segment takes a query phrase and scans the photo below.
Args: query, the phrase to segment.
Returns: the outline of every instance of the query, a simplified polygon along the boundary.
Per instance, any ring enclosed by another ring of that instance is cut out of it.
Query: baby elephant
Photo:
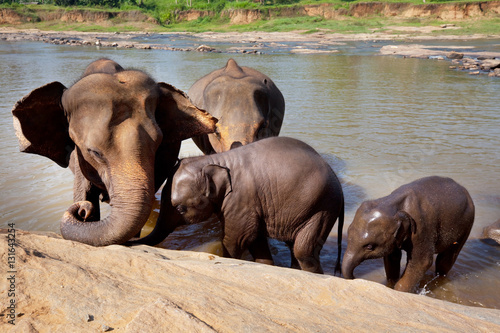
[[[383,257],[388,282],[397,291],[414,292],[425,273],[433,264],[433,255],[438,253],[435,266],[437,275],[446,275],[452,267],[472,228],[475,210],[473,202],[467,190],[452,179],[433,176],[420,179],[400,187],[387,196],[376,200],[362,202],[356,213],[354,219],[348,230],[348,244],[342,265],[342,272],[345,278],[354,279],[353,271],[363,260]],[[401,250],[405,250],[408,258],[406,268],[400,279]]]
[[[257,262],[274,264],[267,242],[267,236],[286,242],[292,252],[292,263],[298,263],[303,270],[319,273],[323,272],[319,258],[319,253],[338,217],[338,239],[339,249],[336,269],[340,269],[342,231],[344,216],[344,206],[343,193],[340,183],[332,169],[314,149],[302,142],[294,139],[282,137],[269,138],[219,154],[188,158],[182,160],[172,180],[172,190],[171,203],[189,224],[206,220],[214,213],[218,215],[223,227],[223,250],[226,257],[240,258],[244,250],[248,249]]]

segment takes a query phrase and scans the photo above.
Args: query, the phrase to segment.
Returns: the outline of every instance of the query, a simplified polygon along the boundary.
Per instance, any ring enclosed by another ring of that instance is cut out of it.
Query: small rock
[[[479,75],[480,73],[480,71],[473,71],[468,73],[470,74],[468,75]]]
[[[454,51],[451,52],[446,55],[447,58],[452,59],[461,59],[465,56],[464,55],[463,53],[459,53]]]
[[[112,45],[112,47],[117,47],[118,45],[118,43],[117,42],[113,42]]]
[[[89,322],[93,321],[94,320],[94,316],[89,314],[87,314],[86,317],[86,321]]]
[[[449,69],[455,69],[458,67],[456,66],[449,66]]]
[[[489,56],[488,56],[478,56],[477,59],[480,60],[491,60],[496,58]]]
[[[108,332],[113,330],[114,329],[106,325],[102,325],[102,328],[103,332]]]
[[[206,45],[201,45],[196,48],[196,51],[201,52],[211,52],[216,51],[214,50],[216,49]]]
[[[455,24],[443,24],[439,27],[444,28],[455,27]]]

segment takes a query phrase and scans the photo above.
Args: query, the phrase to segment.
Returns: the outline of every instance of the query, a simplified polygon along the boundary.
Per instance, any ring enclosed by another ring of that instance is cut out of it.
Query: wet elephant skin
[[[172,171],[179,152],[181,140],[197,135],[214,132],[216,120],[208,114],[194,106],[183,92],[168,84],[154,81],[151,77],[140,71],[123,69],[120,65],[109,59],[99,59],[89,65],[81,78],[69,88],[58,82],[53,82],[34,90],[17,103],[12,112],[21,151],[48,157],[62,167],[70,167],[74,174],[74,204],[64,213],[61,223],[61,232],[64,238],[98,246],[124,243],[138,233],[147,220],[154,200],[154,194]],[[105,219],[100,218],[99,200],[109,201],[111,212]],[[147,243],[160,242],[164,237],[159,232],[165,232],[160,225],[155,233],[143,241]]]

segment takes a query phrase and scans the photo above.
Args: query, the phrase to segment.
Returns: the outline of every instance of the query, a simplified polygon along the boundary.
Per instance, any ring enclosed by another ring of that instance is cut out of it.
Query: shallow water
[[[500,79],[483,76],[470,76],[465,73],[448,69],[449,63],[435,60],[407,59],[374,55],[381,43],[347,43],[336,47],[341,52],[331,55],[291,55],[284,46],[271,54],[258,55],[228,54],[127,49],[104,49],[49,45],[37,42],[23,42],[11,43],[0,41],[0,73],[1,77],[0,114],[0,184],[2,190],[0,200],[0,228],[13,221],[18,229],[58,231],[60,217],[72,201],[72,174],[44,157],[19,153],[10,111],[15,103],[33,89],[52,81],[59,81],[68,86],[77,80],[88,63],[100,57],[110,57],[124,66],[145,70],[158,80],[168,82],[185,91],[201,76],[224,65],[229,57],[233,57],[242,65],[253,67],[269,75],[282,91],[286,101],[286,115],[281,135],[295,137],[308,143],[325,156],[342,180],[347,204],[345,234],[356,209],[362,201],[387,195],[398,186],[427,175],[439,175],[452,177],[468,189],[476,205],[476,221],[470,237],[448,277],[434,280],[431,270],[422,285],[422,294],[463,304],[496,308],[500,308],[500,247],[480,241],[482,228],[500,219]],[[221,253],[217,239],[220,234],[216,222],[181,227],[162,244],[169,248],[190,249]],[[364,262],[355,272],[357,277],[385,283],[382,259]],[[322,252],[322,263],[327,274],[332,274],[337,252],[336,225]],[[272,247],[277,265],[289,266],[288,248],[273,240]],[[182,156],[192,156],[200,153],[190,140],[183,143]],[[486,50],[498,49],[499,41],[478,41],[469,43]],[[187,38],[176,43],[183,44],[197,42]],[[173,41],[152,37],[155,43]]]

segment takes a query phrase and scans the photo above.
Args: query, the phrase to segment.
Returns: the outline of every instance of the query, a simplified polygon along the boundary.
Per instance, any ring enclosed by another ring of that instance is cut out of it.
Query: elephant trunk
[[[121,177],[118,181],[112,182],[112,186],[108,191],[110,195],[110,199],[111,213],[105,218],[98,221],[86,221],[86,217],[90,216],[93,208],[91,203],[87,201],[82,201],[74,203],[65,213],[61,221],[61,234],[65,239],[77,241],[95,246],[104,246],[114,244],[121,244],[127,241],[139,233],[146,222],[153,206],[155,190],[153,172],[152,168],[150,171],[151,176],[147,176],[148,172],[143,171],[128,177]],[[132,188],[133,184],[140,184],[134,188]]]
[[[362,258],[358,258],[351,252],[347,251],[344,256],[342,263],[342,274],[344,278],[349,279],[353,279],[355,278],[353,273],[355,268],[362,262]]]

